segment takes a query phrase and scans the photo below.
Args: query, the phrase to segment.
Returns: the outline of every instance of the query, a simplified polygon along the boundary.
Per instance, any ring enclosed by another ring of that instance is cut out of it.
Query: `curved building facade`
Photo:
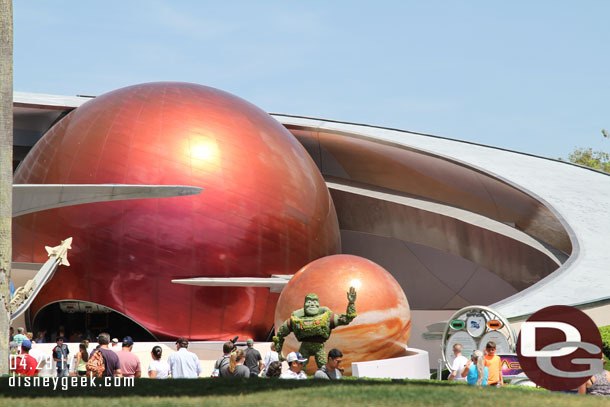
[[[328,121],[276,114],[277,119],[296,135],[313,157],[326,179],[337,208],[342,237],[343,252],[369,257],[387,269],[401,282],[413,310],[455,309],[472,304],[490,305],[511,319],[518,320],[548,305],[563,304],[585,307],[602,306],[610,302],[609,278],[610,254],[601,244],[610,229],[610,175],[569,163],[512,151],[429,135],[359,124]]]
[[[175,284],[170,280],[200,277],[266,277],[293,273],[312,260],[334,253],[355,254],[376,262],[390,272],[406,293],[416,323],[417,311],[451,311],[472,304],[491,306],[515,321],[547,305],[603,306],[610,301],[609,278],[610,255],[603,242],[610,228],[610,175],[563,162],[502,149],[400,130],[284,115],[269,115],[239,98],[198,84],[139,84],[90,100],[16,94],[15,144],[23,160],[15,176],[15,183],[113,183],[190,185],[205,188],[201,196],[83,205],[16,217],[14,223],[14,261],[41,263],[45,244],[74,236],[71,268],[61,268],[30,309],[29,322],[35,322],[51,305],[73,300],[98,304],[133,320],[158,339],[185,335],[193,339],[221,339],[239,335],[264,339],[272,327],[273,311],[279,295],[263,287],[200,287]],[[34,132],[56,123],[39,142]]]

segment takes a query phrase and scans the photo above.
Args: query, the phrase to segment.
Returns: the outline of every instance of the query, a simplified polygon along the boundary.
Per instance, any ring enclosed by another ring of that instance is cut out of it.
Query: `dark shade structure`
[[[199,196],[92,204],[52,210],[14,218],[14,261],[42,262],[46,256],[42,247],[59,236],[75,238],[68,268],[62,268],[36,299],[30,310],[31,319],[47,304],[68,299],[88,301],[106,306],[136,321],[159,339],[183,336],[198,340],[215,340],[237,335],[264,339],[273,323],[273,314],[278,296],[264,288],[195,287],[173,284],[170,280],[197,277],[268,277],[274,274],[292,274],[311,261],[340,251],[340,238],[336,213],[322,176],[306,151],[288,131],[266,113],[236,96],[205,86],[181,83],[150,83],[123,88],[95,98],[72,112],[51,129],[33,148],[15,174],[15,183],[98,184],[111,183],[201,186],[205,191]]]

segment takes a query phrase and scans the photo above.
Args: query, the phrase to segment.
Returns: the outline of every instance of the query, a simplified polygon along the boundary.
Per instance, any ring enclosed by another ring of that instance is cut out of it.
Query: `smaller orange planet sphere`
[[[347,294],[350,287],[355,287],[357,292],[356,306],[357,316],[349,325],[335,328],[325,346],[326,353],[333,348],[341,350],[344,356],[342,365],[346,375],[351,375],[351,362],[368,361],[403,356],[410,336],[411,327],[410,308],[403,290],[389,272],[375,263],[362,257],[350,255],[332,255],[315,260],[298,271],[283,290],[277,304],[274,318],[276,330],[297,309],[303,308],[305,296],[309,293],[318,294],[321,307],[328,307],[336,314],[345,314],[348,305]],[[300,344],[292,333],[286,338],[282,352],[284,356],[299,349]],[[316,364],[312,356],[306,372],[311,375],[316,371]]]

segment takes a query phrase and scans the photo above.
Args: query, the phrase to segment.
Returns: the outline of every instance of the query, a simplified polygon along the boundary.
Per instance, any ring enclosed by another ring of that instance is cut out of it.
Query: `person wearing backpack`
[[[246,356],[246,351],[239,349],[231,354],[229,366],[225,366],[221,369],[222,377],[247,378],[251,377],[250,376],[250,369],[244,364]]]
[[[228,341],[223,344],[223,355],[216,361],[214,366],[214,370],[211,377],[225,377],[223,375],[224,367],[228,366],[230,362],[231,354],[235,348],[233,341]]]
[[[314,375],[314,379],[335,380],[340,380],[342,376],[341,372],[338,367],[342,360],[343,355],[341,351],[337,349],[331,349],[328,354],[328,359],[327,363],[317,370]]]
[[[57,377],[63,377],[69,375],[69,371],[68,360],[69,350],[66,344],[64,344],[64,338],[60,336],[56,340],[56,347],[53,348],[53,359],[56,363]]]
[[[86,366],[87,376],[100,377],[100,375],[106,377],[116,376],[120,377],[122,374],[120,367],[120,363],[118,355],[107,347],[110,342],[110,335],[107,333],[101,333],[98,337],[99,347],[93,350],[90,355]]]

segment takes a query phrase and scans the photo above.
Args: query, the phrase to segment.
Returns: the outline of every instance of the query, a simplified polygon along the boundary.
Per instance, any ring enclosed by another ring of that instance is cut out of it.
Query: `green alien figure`
[[[346,314],[336,315],[328,307],[320,307],[319,298],[316,294],[310,293],[305,297],[304,308],[293,311],[289,319],[284,322],[277,331],[277,335],[273,337],[276,350],[280,356],[281,360],[284,360],[281,353],[285,337],[292,332],[301,344],[299,351],[308,360],[310,356],[314,356],[316,363],[319,368],[327,363],[327,356],[325,350],[324,343],[329,339],[332,329],[338,326],[347,325],[357,316],[355,304],[356,296],[356,290],[351,286],[347,295],[348,303]]]

